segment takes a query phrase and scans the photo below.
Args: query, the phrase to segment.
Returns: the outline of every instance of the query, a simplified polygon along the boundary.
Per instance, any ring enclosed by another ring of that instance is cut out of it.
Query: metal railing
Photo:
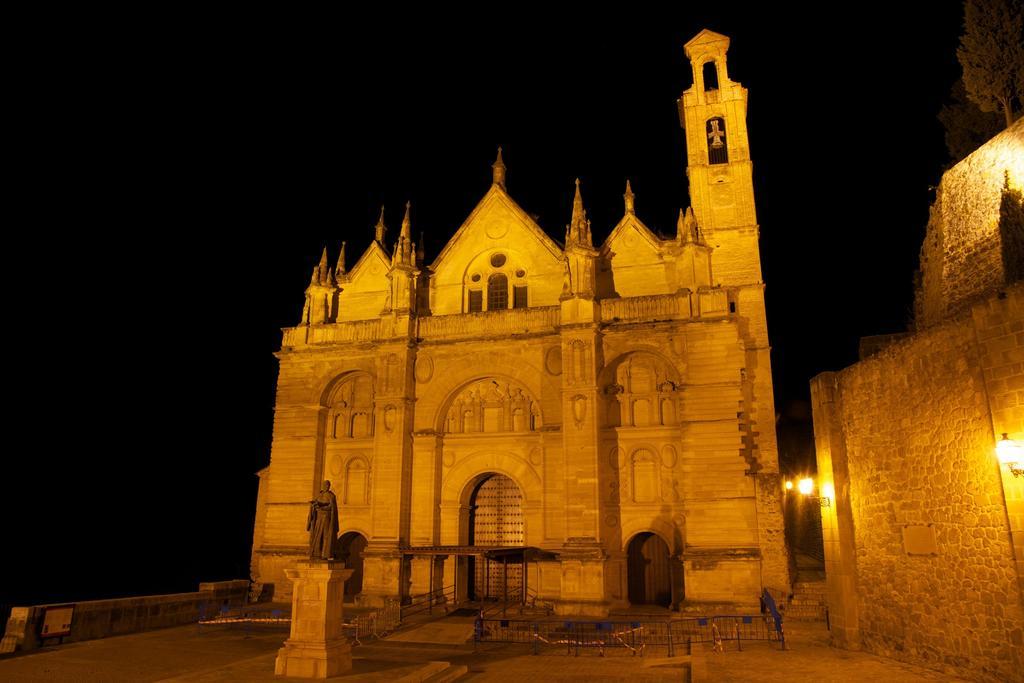
[[[526,608],[543,611],[547,615],[553,614],[554,610],[554,603],[545,599],[541,598],[535,590],[527,588],[525,600],[520,607],[520,615],[524,612]]]
[[[602,657],[610,650],[616,650],[636,656],[643,656],[647,650],[665,652],[668,657],[676,656],[678,648],[683,647],[685,652],[693,643],[711,643],[716,650],[724,650],[728,643],[735,642],[737,650],[742,650],[743,641],[759,641],[778,642],[785,650],[785,639],[780,623],[777,627],[771,615],[721,615],[662,621],[570,621],[560,622],[477,618],[474,631],[474,645],[491,642],[532,644],[533,654],[540,654],[542,650],[564,650],[567,655],[579,656],[581,650],[596,650]]]
[[[456,605],[455,585],[451,585],[432,591],[411,597],[410,602],[401,606],[400,613],[400,620],[404,620],[408,617],[424,613],[433,614],[434,608],[443,608],[445,613]]]

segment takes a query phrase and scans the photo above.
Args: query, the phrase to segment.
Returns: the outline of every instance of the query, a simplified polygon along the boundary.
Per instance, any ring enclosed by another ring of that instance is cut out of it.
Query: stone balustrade
[[[505,336],[519,334],[554,332],[560,323],[560,308],[556,306],[514,309],[466,314],[421,317],[418,321],[418,337],[424,339],[448,339],[490,336]]]
[[[415,322],[416,338],[428,340],[453,340],[495,336],[504,337],[512,335],[554,333],[560,325],[560,306],[549,306],[474,313],[418,317]],[[716,288],[691,292],[683,291],[674,294],[605,299],[600,302],[600,321],[605,324],[715,318],[730,315],[727,289]],[[283,329],[283,347],[370,342],[396,336],[394,326],[383,325],[381,318],[321,325],[301,326]]]

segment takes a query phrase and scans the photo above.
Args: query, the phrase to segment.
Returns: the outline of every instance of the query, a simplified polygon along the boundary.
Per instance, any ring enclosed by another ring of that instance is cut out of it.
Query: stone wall
[[[247,602],[249,583],[245,580],[200,583],[198,592],[144,596],[12,608],[0,649],[0,653],[37,649],[41,644],[39,636],[47,606],[74,604],[70,635],[64,637],[62,642],[77,642],[194,623],[204,616],[215,616],[223,607],[234,608],[243,606]]]
[[[1010,188],[1019,192],[1024,188],[1024,118],[975,151],[944,174],[938,188],[921,251],[920,281],[915,298],[916,326],[920,329],[939,323],[950,315],[964,311],[974,301],[1008,282],[1004,257],[1004,237],[1000,224],[1004,186],[1008,183]]]
[[[822,513],[833,637],[838,646],[863,649],[977,680],[1020,680],[1024,666],[1024,602],[1019,561],[1022,555],[1020,502],[1024,481],[1010,476],[994,457],[995,441],[1003,430],[1024,439],[1024,284],[973,305],[974,309],[889,346],[868,359],[836,373],[822,373],[811,382],[819,476],[823,494],[836,498]]]

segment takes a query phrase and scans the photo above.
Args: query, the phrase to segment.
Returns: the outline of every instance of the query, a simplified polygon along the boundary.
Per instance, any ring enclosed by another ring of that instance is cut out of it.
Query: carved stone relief
[[[417,382],[422,384],[427,383],[432,379],[434,368],[434,360],[429,356],[421,355],[416,358],[415,373],[415,378]]]
[[[397,417],[397,409],[394,405],[388,404],[383,410],[383,419],[385,431],[390,434],[394,430]]]
[[[572,413],[575,425],[577,429],[581,429],[586,419],[587,401],[586,397],[580,394],[578,394],[572,398]]]
[[[545,368],[549,374],[556,376],[562,375],[562,352],[560,347],[551,347],[545,354]]]
[[[463,389],[453,401],[446,416],[444,429],[446,433],[517,432],[534,431],[540,427],[540,412],[539,405],[524,387],[516,383],[494,378],[488,378],[474,382]]]

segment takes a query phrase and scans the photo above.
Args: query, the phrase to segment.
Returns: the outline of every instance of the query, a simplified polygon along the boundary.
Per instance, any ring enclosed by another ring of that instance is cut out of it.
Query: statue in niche
[[[311,560],[316,559],[329,560],[334,559],[334,546],[339,530],[339,517],[336,496],[330,489],[332,482],[325,480],[317,497],[310,501],[310,508],[307,523],[307,530],[310,534],[309,541],[309,556]]]

